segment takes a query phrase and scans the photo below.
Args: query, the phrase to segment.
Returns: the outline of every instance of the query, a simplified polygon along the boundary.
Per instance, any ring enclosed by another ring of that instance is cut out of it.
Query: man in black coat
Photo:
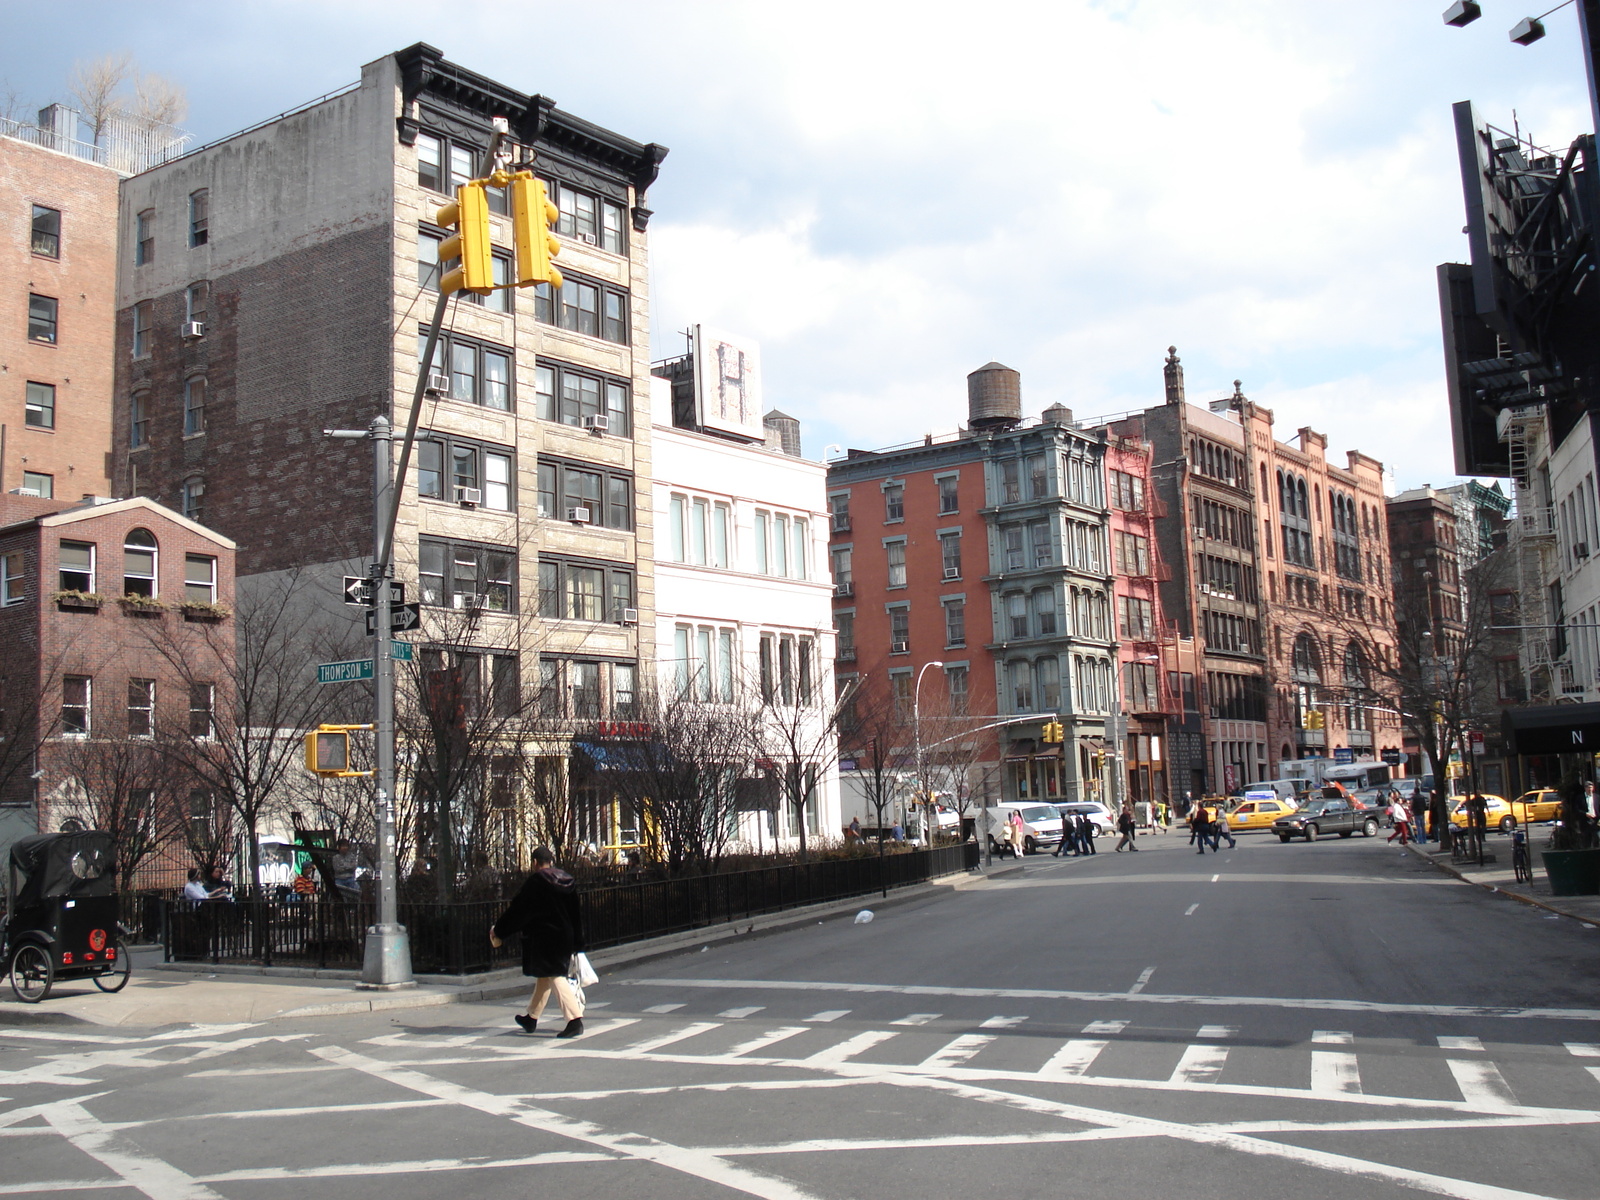
[[[573,877],[555,866],[552,851],[543,845],[533,850],[534,871],[490,930],[490,942],[497,948],[512,934],[522,935],[523,974],[537,979],[526,1013],[515,1016],[523,1030],[532,1033],[553,990],[567,1023],[558,1038],[575,1038],[583,1033],[583,1005],[566,980],[572,957],[586,948],[582,917]]]

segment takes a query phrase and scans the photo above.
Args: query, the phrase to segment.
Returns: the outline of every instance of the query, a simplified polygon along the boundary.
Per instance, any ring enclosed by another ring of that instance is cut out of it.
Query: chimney
[[[1185,398],[1183,369],[1179,358],[1176,354],[1175,346],[1169,346],[1169,353],[1165,363],[1164,370],[1166,403],[1172,405],[1184,403]]]

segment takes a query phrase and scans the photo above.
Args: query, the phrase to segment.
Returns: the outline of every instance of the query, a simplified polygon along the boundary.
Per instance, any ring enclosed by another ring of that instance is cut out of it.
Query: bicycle
[[[1512,862],[1515,881],[1519,883],[1531,883],[1533,878],[1528,850],[1526,831],[1519,829],[1512,833]]]

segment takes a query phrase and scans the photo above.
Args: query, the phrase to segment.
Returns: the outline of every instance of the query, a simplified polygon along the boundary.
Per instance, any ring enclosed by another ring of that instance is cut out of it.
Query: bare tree
[[[190,841],[189,815],[183,808],[181,778],[153,740],[126,738],[88,738],[62,741],[54,758],[63,778],[53,811],[110,834],[119,880],[125,889],[137,878],[140,869]]]
[[[185,89],[175,81],[155,74],[137,74],[134,78],[134,95],[127,107],[128,115],[138,123],[152,127],[162,125],[174,126],[182,122],[188,114],[188,102]]]
[[[125,105],[118,93],[126,81],[136,74],[133,57],[128,51],[76,62],[68,78],[69,91],[78,102],[83,118],[90,128],[93,142],[97,145],[114,117],[124,111]]]
[[[839,759],[839,723],[855,692],[853,681],[839,696],[830,698],[814,681],[803,653],[798,655],[793,679],[786,677],[786,670],[764,670],[756,683],[757,708],[752,725],[759,762],[772,772],[778,793],[798,832],[800,862],[808,859],[808,808],[814,801],[817,783],[823,771]]]

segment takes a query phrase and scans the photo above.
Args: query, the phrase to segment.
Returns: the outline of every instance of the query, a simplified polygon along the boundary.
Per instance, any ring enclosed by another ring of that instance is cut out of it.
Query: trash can
[[[1561,851],[1547,850],[1541,854],[1553,896],[1600,895],[1600,849]]]

